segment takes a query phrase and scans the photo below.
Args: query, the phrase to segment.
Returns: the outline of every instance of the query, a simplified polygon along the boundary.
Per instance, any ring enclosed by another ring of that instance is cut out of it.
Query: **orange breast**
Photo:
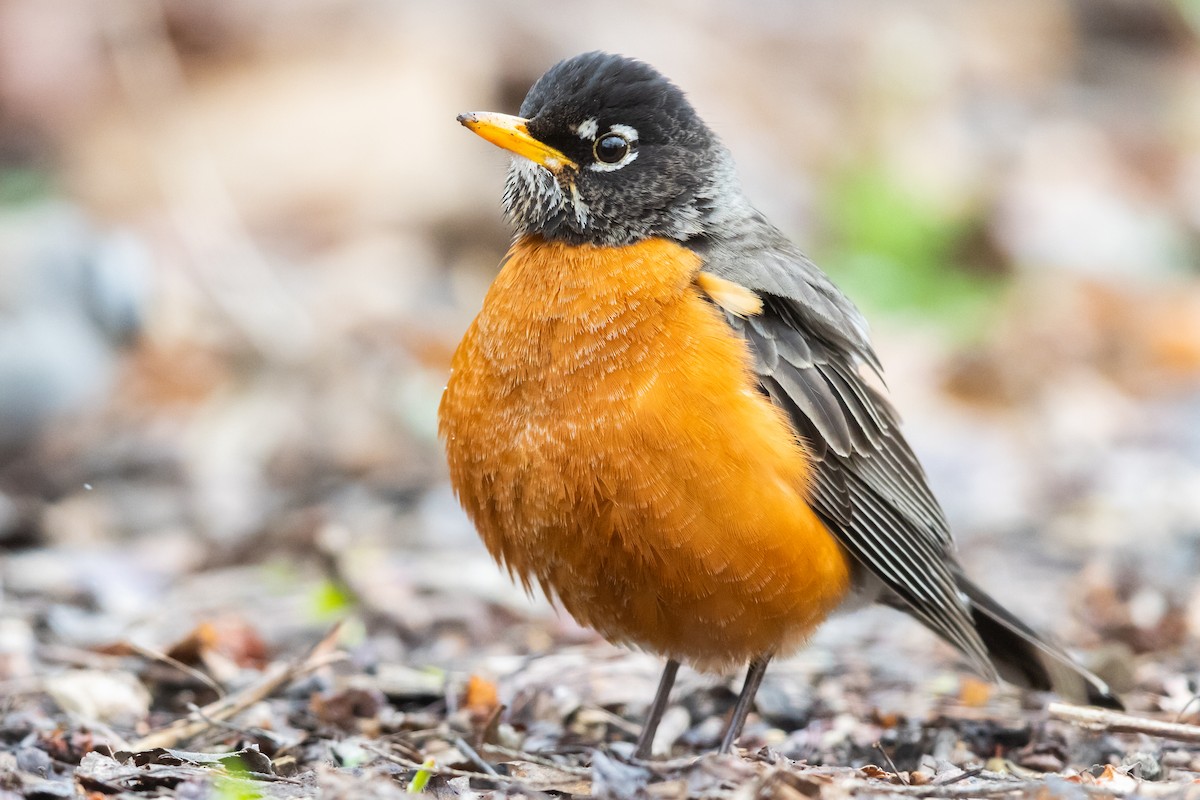
[[[573,247],[526,237],[516,243],[456,353],[439,413],[454,489],[492,554],[528,587],[535,581],[579,620],[614,641],[632,644],[706,668],[724,668],[756,656],[793,649],[841,601],[850,586],[847,556],[805,503],[807,461],[786,420],[756,389],[748,349],[694,285],[700,259],[685,248],[657,239],[622,248]]]

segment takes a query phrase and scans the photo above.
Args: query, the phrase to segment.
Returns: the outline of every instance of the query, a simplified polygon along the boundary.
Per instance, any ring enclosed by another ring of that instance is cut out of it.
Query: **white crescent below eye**
[[[619,162],[612,163],[594,162],[589,164],[587,168],[593,171],[614,171],[622,168],[636,159],[639,152],[635,149],[631,149],[627,155]]]

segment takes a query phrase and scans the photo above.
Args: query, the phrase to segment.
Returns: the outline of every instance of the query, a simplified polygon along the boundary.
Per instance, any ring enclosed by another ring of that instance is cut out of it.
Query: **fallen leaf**
[[[889,782],[895,783],[899,781],[898,776],[881,768],[876,765],[868,764],[859,769],[859,773],[864,777],[871,779],[885,780]]]
[[[45,682],[46,691],[61,709],[89,720],[113,724],[130,726],[144,719],[150,711],[151,695],[133,673],[114,670],[71,670],[47,678]]]
[[[986,706],[993,693],[994,684],[979,679],[972,676],[963,676],[960,681],[959,692],[959,702],[964,706],[971,708],[980,708]]]
[[[464,705],[472,714],[485,718],[489,717],[499,704],[498,693],[496,684],[477,675],[471,675],[466,686]]]
[[[541,791],[561,792],[567,794],[588,795],[592,793],[592,781],[572,772],[537,763],[524,761],[506,762],[508,775],[528,785],[529,788]]]

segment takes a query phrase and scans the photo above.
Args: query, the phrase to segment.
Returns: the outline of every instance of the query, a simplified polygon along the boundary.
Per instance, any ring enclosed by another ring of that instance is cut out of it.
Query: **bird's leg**
[[[722,739],[718,752],[722,754],[729,753],[734,743],[740,734],[746,718],[751,707],[770,660],[770,654],[755,659],[750,662],[745,681]]]
[[[640,735],[635,752],[635,757],[639,759],[648,759],[651,755],[652,746],[656,731],[667,706],[671,689],[675,681],[677,672],[680,665],[678,661],[669,658],[664,668],[654,700],[650,707]]]

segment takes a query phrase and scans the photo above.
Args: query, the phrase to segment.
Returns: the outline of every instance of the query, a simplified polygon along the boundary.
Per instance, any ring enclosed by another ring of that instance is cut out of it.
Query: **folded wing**
[[[750,344],[762,390],[789,416],[813,463],[810,504],[847,550],[880,580],[913,615],[969,656],[981,673],[994,678],[997,672],[975,627],[969,602],[960,591],[953,572],[952,541],[942,511],[928,487],[925,474],[899,430],[898,416],[883,393],[879,364],[869,342],[864,321],[853,305],[815,265],[763,221],[756,235],[727,242],[709,241],[694,243],[705,260],[705,271],[755,291],[763,301],[760,313],[742,316],[727,311],[728,322]]]

